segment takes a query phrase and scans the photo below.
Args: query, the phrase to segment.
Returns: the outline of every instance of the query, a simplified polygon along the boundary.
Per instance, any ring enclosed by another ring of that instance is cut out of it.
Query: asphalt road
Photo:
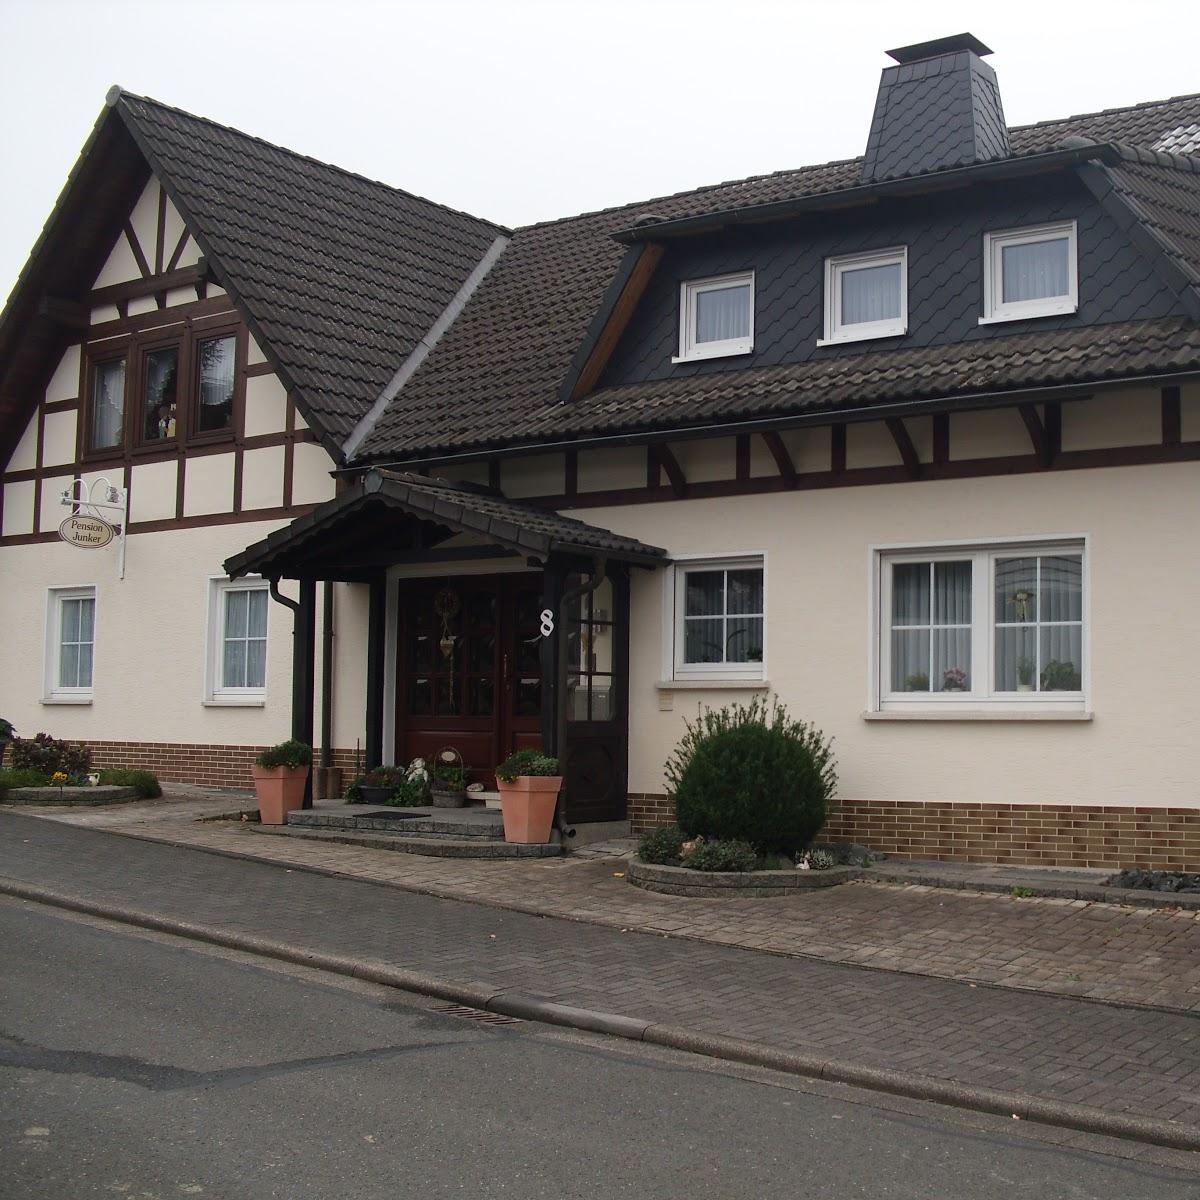
[[[1027,1194],[1050,1200],[1127,1196],[1147,1200],[1196,1200],[1200,1184],[1181,1156],[948,1110],[525,1023],[492,1026],[445,1012],[434,1002],[0,898],[0,1195],[6,1200],[164,1200],[192,1196],[231,1200],[442,1197],[568,1198],[871,1198],[981,1200]]]

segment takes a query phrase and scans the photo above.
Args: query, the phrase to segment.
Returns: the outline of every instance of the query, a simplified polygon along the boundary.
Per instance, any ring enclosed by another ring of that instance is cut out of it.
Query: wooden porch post
[[[386,623],[386,577],[380,574],[370,584],[367,651],[365,764],[368,771],[382,764]]]
[[[293,614],[292,713],[292,738],[311,746],[314,741],[315,638],[315,604],[316,588],[314,579],[306,579],[299,582],[299,600]],[[313,806],[312,787],[313,774],[311,768],[306,785],[303,808],[309,809]]]
[[[560,666],[563,656],[560,652],[561,639],[565,636],[559,606],[564,587],[565,571],[561,566],[547,563],[543,575],[542,609],[554,614],[555,628],[553,634],[540,640],[540,665],[542,682],[541,731],[544,753],[552,757],[558,757],[560,752],[560,698],[563,694],[560,677]]]

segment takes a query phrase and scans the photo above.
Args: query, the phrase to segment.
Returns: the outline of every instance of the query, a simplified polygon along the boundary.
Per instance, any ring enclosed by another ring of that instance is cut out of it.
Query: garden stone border
[[[0,794],[0,798],[5,804],[59,806],[69,807],[92,806],[131,802],[139,799],[137,789],[128,786],[98,785],[99,786],[65,787],[49,786],[10,788]]]
[[[716,898],[760,897],[779,897],[792,895],[815,888],[835,886],[860,877],[863,873],[861,868],[841,866],[823,870],[771,870],[744,872],[707,872],[681,867],[645,863],[636,858],[630,860],[626,873],[627,882],[642,889],[669,895]]]

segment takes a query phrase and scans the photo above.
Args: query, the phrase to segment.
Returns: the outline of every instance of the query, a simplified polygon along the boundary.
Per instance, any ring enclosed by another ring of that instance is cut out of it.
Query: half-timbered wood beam
[[[797,477],[797,471],[793,460],[780,434],[775,431],[768,431],[763,434],[763,440],[772,456],[781,477],[790,484],[794,484]]]
[[[906,471],[911,479],[916,479],[920,477],[922,469],[920,457],[907,428],[902,418],[896,417],[886,418],[885,423],[899,451]]]
[[[662,470],[666,475],[672,490],[677,497],[683,497],[687,491],[687,481],[680,463],[668,445],[664,443],[655,443],[653,447],[653,453]]]
[[[1049,440],[1046,429],[1034,404],[1021,404],[1019,408],[1019,412],[1028,433],[1035,456],[1043,467],[1049,466],[1051,457]]]
[[[830,427],[830,469],[832,473],[837,474],[845,473],[847,466],[847,426],[844,422]]]
[[[208,279],[208,263],[202,258],[196,264],[140,279],[105,286],[91,291],[87,299],[93,307],[108,304],[116,304],[170,289],[196,285]]]
[[[948,462],[950,457],[950,414],[946,412],[934,414],[932,420],[933,448],[933,459],[936,464]]]
[[[90,310],[85,306],[77,302],[56,297],[44,296],[38,305],[38,314],[45,317],[66,328],[85,331],[90,325]]]
[[[1181,390],[1176,386],[1168,386],[1161,389],[1162,442],[1164,446],[1179,446],[1182,440]]]

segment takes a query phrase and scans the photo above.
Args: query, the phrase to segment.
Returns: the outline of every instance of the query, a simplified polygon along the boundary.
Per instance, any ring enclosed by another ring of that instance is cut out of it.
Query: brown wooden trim
[[[107,304],[116,304],[176,288],[191,286],[206,277],[207,267],[202,258],[197,264],[167,272],[159,272],[139,280],[127,281],[94,289],[89,295],[89,303],[92,308]]]
[[[677,497],[681,498],[688,493],[688,482],[679,462],[667,443],[655,443],[652,448],[654,454],[662,470],[667,476],[671,489]]]
[[[132,336],[148,328],[163,329],[210,317],[227,316],[233,320],[239,315],[226,295],[207,301],[199,301],[155,311],[98,323],[92,326],[86,341],[90,345],[105,340],[113,340],[126,336]]]
[[[246,365],[244,373],[246,377],[259,377],[273,374],[274,370],[270,363],[265,362]]]
[[[797,474],[794,462],[780,434],[774,431],[767,431],[762,435],[764,441],[776,464],[780,477],[790,484],[794,484]]]
[[[233,506],[233,512],[237,514],[241,513],[243,505],[242,495],[244,463],[244,451],[240,445],[234,450]]]
[[[489,460],[488,467],[488,483],[489,487],[498,492],[502,490],[501,483],[501,460],[497,459]]]
[[[1018,406],[1019,412],[1028,433],[1034,454],[1043,467],[1048,467],[1051,458],[1046,430],[1034,404],[1023,404]]]
[[[933,459],[935,463],[946,463],[950,457],[950,413],[934,413],[932,420],[933,450]]]
[[[911,482],[904,466],[845,469],[838,471],[800,473],[792,484],[781,476],[756,476],[744,481],[732,480],[689,483],[685,499],[703,499],[801,490]],[[1200,461],[1200,440],[1173,447],[1150,445],[1063,452],[1056,457],[1052,471],[1099,469]],[[1046,470],[1033,454],[922,464],[922,482],[1029,474]],[[615,506],[665,502],[680,499],[669,485],[653,487],[621,489],[594,492],[582,491],[572,502],[572,507]],[[526,502],[549,508],[565,507],[565,496],[531,497]]]
[[[1162,441],[1164,446],[1177,446],[1181,444],[1182,437],[1181,390],[1178,386],[1168,386],[1161,389],[1161,407]]]
[[[51,402],[47,402],[42,407],[43,414],[50,414],[67,411],[78,410],[80,406],[79,398]]]
[[[847,427],[846,423],[831,425],[830,445],[831,457],[831,472],[837,474],[845,472],[847,468]]]
[[[123,231],[143,278],[150,277],[152,273],[130,221],[128,219],[124,222]]]
[[[891,434],[899,452],[906,471],[911,479],[919,479],[922,473],[922,466],[918,452],[903,419],[898,417],[890,417],[885,419],[885,425]]]
[[[155,262],[154,275],[159,276],[163,274],[166,210],[166,193],[160,181],[158,187],[157,221],[155,255]]]
[[[37,425],[35,460],[35,467],[40,472],[44,467],[44,406],[39,404],[35,414]],[[40,532],[42,482],[38,479],[34,484],[32,522],[32,532]]]
[[[89,307],[77,301],[47,295],[42,297],[38,304],[37,314],[53,321],[64,328],[79,332],[86,332],[90,327],[91,319]]]
[[[735,472],[736,478],[744,480],[750,478],[751,470],[751,451],[750,436],[746,434],[738,434],[735,440]]]
[[[651,446],[647,446],[646,451],[647,464],[646,479],[646,487],[654,489],[660,486],[661,480],[661,468],[658,460]]]
[[[260,522],[269,522],[294,519],[312,512],[318,506],[314,503],[288,508],[277,508],[250,510],[237,514],[225,513],[205,514],[190,517],[139,522],[131,522],[128,531],[131,535]],[[57,531],[43,533],[0,537],[0,547],[34,544],[59,541]]]
[[[287,396],[285,425],[286,437],[284,454],[283,507],[290,509],[292,505],[294,477],[294,453],[296,408],[293,394],[289,392]]]
[[[572,497],[578,494],[578,453],[573,450],[568,450],[565,456],[564,473],[565,477],[564,488],[564,494]]]
[[[177,457],[176,492],[176,505],[175,522],[181,522],[184,518],[186,470],[186,458],[181,452]]]
[[[172,271],[176,268],[190,237],[189,230],[185,226],[178,240],[166,265],[166,271]]]
[[[572,389],[570,399],[575,400],[588,394],[596,385],[664,253],[664,246],[656,243],[648,243],[644,247],[609,315],[607,320]]]

